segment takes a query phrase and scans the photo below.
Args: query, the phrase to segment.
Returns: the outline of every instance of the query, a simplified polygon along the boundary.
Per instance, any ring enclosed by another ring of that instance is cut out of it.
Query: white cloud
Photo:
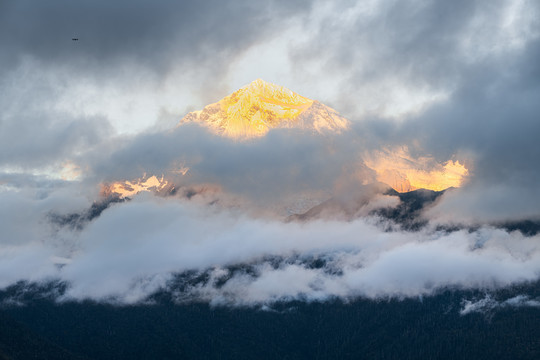
[[[254,219],[236,211],[218,210],[172,198],[164,199],[148,195],[136,197],[133,201],[114,205],[81,231],[50,232],[42,215],[48,211],[46,205],[23,220],[12,216],[10,233],[21,238],[34,239],[37,233],[41,234],[41,241],[1,241],[2,267],[0,284],[6,286],[20,280],[36,281],[58,278],[71,284],[65,297],[80,299],[89,298],[108,301],[131,302],[141,301],[158,289],[168,287],[173,274],[189,270],[204,271],[211,269],[215,279],[226,278],[223,286],[216,286],[215,280],[188,290],[181,296],[218,303],[237,304],[267,303],[285,299],[322,300],[335,297],[347,299],[359,296],[371,298],[413,296],[428,294],[445,287],[470,288],[495,288],[521,282],[538,280],[540,272],[540,258],[539,237],[525,237],[519,233],[509,233],[502,230],[484,228],[474,232],[460,231],[448,234],[435,232],[385,232],[364,218],[346,222],[320,220],[307,223],[285,223],[275,220]],[[254,267],[254,274],[226,272],[227,267],[236,264]],[[18,200],[30,203],[44,201],[29,199],[18,193]],[[320,259],[324,265],[313,267],[309,259]],[[61,267],[55,265],[54,256],[63,258]]]

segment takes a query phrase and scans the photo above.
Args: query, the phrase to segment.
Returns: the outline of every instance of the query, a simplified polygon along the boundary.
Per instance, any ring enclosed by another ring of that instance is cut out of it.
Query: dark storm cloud
[[[540,156],[540,148],[538,144],[540,103],[540,83],[537,77],[530,77],[540,70],[539,54],[540,41],[535,40],[518,56],[502,57],[497,64],[485,64],[465,73],[468,79],[454,94],[449,103],[435,107],[416,120],[409,123],[406,132],[411,138],[414,133],[423,135],[422,143],[429,151],[441,157],[451,153],[462,152],[473,157],[472,175],[468,184],[462,189],[463,195],[452,200],[452,206],[442,207],[440,211],[457,210],[462,206],[467,216],[477,216],[482,219],[482,213],[486,213],[486,218],[502,221],[506,219],[540,218],[540,193],[537,185],[540,180],[540,168],[537,164]]]
[[[212,0],[204,1],[157,1],[150,3],[146,1],[114,2],[107,1],[79,2],[64,0],[55,0],[44,3],[37,1],[3,1],[0,17],[0,35],[2,70],[10,69],[18,64],[25,55],[44,63],[71,65],[74,61],[84,72],[89,65],[95,71],[113,71],[127,62],[134,62],[151,69],[161,76],[178,63],[201,61],[223,65],[226,58],[250,44],[260,35],[272,30],[273,19],[289,16],[301,9],[300,2],[284,3],[279,2],[223,1]],[[78,37],[78,41],[71,40]]]
[[[468,79],[456,90],[449,102],[434,107],[421,116],[406,124],[411,133],[425,132],[423,141],[436,155],[443,156],[457,149],[471,150],[478,154],[480,160],[475,167],[476,172],[499,178],[512,177],[515,170],[519,170],[536,172],[539,168],[532,165],[532,160],[540,155],[540,147],[535,145],[535,139],[540,127],[538,116],[540,93],[540,81],[536,78],[531,78],[530,74],[539,71],[538,58],[530,57],[531,53],[538,53],[540,41],[532,42],[521,57],[506,57],[498,64],[483,64],[467,70],[462,74]]]

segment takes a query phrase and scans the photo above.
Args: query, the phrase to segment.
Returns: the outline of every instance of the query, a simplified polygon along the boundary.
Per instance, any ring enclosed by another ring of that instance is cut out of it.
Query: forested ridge
[[[0,338],[0,359],[58,358],[65,359],[236,359],[240,358],[273,359],[492,359],[540,359],[540,308],[532,306],[499,306],[465,314],[461,314],[465,301],[478,301],[489,295],[494,301],[508,299],[524,293],[533,300],[540,297],[540,282],[487,293],[487,291],[446,290],[423,298],[369,300],[360,298],[347,303],[340,300],[321,302],[289,301],[247,308],[224,306],[212,307],[205,303],[176,304],[165,294],[156,296],[154,304],[123,306],[86,301],[59,303],[49,296],[38,295],[43,289],[27,291],[20,305],[3,305],[1,313]],[[16,291],[15,286],[3,292],[2,297],[7,300],[10,291]]]

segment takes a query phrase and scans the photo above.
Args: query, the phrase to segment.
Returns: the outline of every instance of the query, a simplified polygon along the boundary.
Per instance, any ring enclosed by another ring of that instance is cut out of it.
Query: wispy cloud
[[[484,298],[476,301],[470,300],[464,300],[460,312],[461,315],[466,315],[477,312],[478,313],[488,313],[499,309],[510,308],[529,307],[536,308],[540,307],[540,300],[532,299],[526,295],[520,295],[504,300],[497,300],[488,294]]]

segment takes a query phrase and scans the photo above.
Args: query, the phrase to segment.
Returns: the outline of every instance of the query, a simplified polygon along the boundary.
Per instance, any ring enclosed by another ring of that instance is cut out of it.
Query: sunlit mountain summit
[[[257,79],[215,103],[208,105],[199,111],[190,112],[181,120],[180,124],[195,122],[208,127],[214,132],[227,137],[237,139],[246,139],[263,136],[272,128],[299,128],[310,129],[320,133],[328,131],[333,132],[339,132],[349,127],[349,121],[343,117],[335,110],[317,101],[306,98],[282,86],[266,82],[261,79]]]

